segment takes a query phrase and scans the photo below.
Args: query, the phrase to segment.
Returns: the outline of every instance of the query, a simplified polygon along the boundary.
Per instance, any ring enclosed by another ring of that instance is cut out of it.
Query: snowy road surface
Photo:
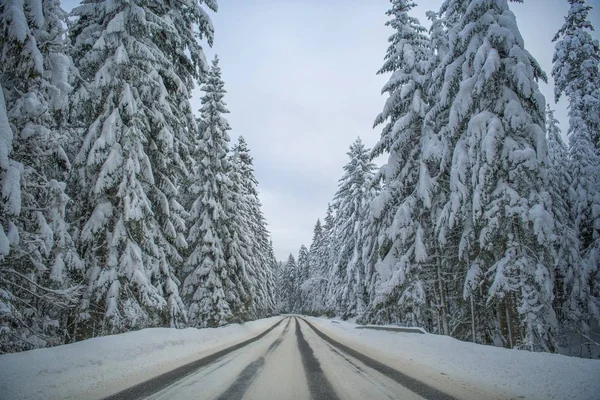
[[[600,360],[583,359],[554,354],[513,350],[464,342],[442,335],[406,333],[384,329],[366,329],[353,322],[298,316],[277,316],[269,318],[216,328],[195,329],[153,328],[96,338],[57,347],[0,355],[0,400],[69,400],[110,398],[115,399],[153,398],[234,399],[338,398],[375,400],[381,398],[471,399],[598,400],[600,391]]]
[[[256,340],[237,347],[231,351],[225,350],[214,356],[207,357],[194,363],[145,382],[108,398],[112,400],[141,398],[158,399],[319,399],[430,399],[434,400],[452,399],[453,397],[393,369],[332,339],[301,318],[290,317],[283,320]]]

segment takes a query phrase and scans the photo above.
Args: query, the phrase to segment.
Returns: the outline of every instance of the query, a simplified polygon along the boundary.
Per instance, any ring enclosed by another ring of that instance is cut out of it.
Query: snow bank
[[[536,399],[598,399],[600,395],[600,360],[583,359],[548,353],[535,353],[474,344],[442,335],[406,333],[360,329],[355,329],[358,325],[354,323],[327,320],[323,318],[306,318],[316,327],[333,338],[356,349],[369,354],[414,377],[425,381],[444,390],[452,386],[452,381],[463,389],[465,394],[471,391],[468,387],[480,389],[488,394],[495,393],[498,397]],[[461,392],[449,393],[456,395]]]
[[[91,339],[71,344],[44,349],[39,349],[20,353],[0,355],[0,399],[45,399],[100,398],[114,393],[197,359],[257,335],[277,322],[282,317],[273,317],[246,323],[242,325],[234,324],[219,328],[196,329],[192,328],[184,329],[154,328]]]

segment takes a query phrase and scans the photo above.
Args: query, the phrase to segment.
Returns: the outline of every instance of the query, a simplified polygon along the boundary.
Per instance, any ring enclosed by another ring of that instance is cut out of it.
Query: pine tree
[[[0,351],[5,352],[27,347],[20,344],[13,347],[13,335],[17,337],[20,332],[14,332],[13,326],[18,326],[19,321],[23,319],[21,310],[15,300],[17,299],[9,285],[10,281],[6,269],[7,260],[13,246],[18,246],[18,229],[14,221],[19,216],[21,207],[20,190],[20,164],[11,158],[14,136],[8,119],[4,97],[4,88],[0,85],[0,186],[2,190],[2,199],[0,211],[0,288]]]
[[[285,266],[282,261],[276,261],[276,266],[275,270],[276,276],[276,296],[277,312],[282,312],[284,309],[284,295],[283,291]]]
[[[185,263],[184,271],[187,275],[184,282],[182,292],[188,308],[189,325],[196,327],[214,327],[223,325],[238,317],[234,313],[239,306],[236,293],[239,275],[237,260],[230,260],[227,253],[231,251],[228,241],[230,237],[228,207],[225,202],[229,200],[231,185],[227,157],[230,127],[223,114],[228,113],[223,99],[225,92],[217,57],[215,57],[204,86],[201,111],[202,127],[198,135],[193,156],[197,162],[192,173],[193,179],[189,189],[195,198],[190,210],[191,225],[188,236],[190,254]]]
[[[311,295],[314,298],[315,306],[312,311],[317,314],[326,314],[331,315],[335,312],[328,307],[327,294],[327,290],[329,282],[330,272],[336,256],[337,250],[334,240],[335,236],[335,221],[336,209],[330,204],[328,204],[322,228],[322,236],[320,242],[315,250],[313,273],[314,283],[313,290]]]
[[[232,308],[233,320],[238,322],[255,319],[257,306],[260,302],[259,298],[261,294],[258,290],[258,277],[255,268],[255,261],[258,255],[254,253],[254,247],[252,241],[252,231],[250,225],[250,209],[243,180],[242,168],[239,162],[239,159],[233,151],[228,157],[228,171],[229,185],[225,188],[224,203],[224,212],[226,217],[229,234],[225,239],[225,252],[227,259],[227,264],[235,289],[229,293],[228,300]]]
[[[375,199],[379,194],[381,189],[378,182],[373,181],[370,188],[365,201],[368,205],[363,219],[360,223],[357,241],[357,262],[359,266],[357,269],[358,279],[356,285],[356,314],[361,322],[369,322],[371,306],[376,303],[376,291],[380,282],[379,275],[375,267],[379,254],[380,249],[379,236],[379,224],[375,219],[373,215],[373,204]]]
[[[186,321],[185,308],[179,295],[179,283],[174,272],[183,259],[180,253],[186,246],[184,221],[186,216],[178,188],[188,174],[191,135],[197,130],[188,99],[195,80],[202,79],[205,71],[204,56],[195,39],[205,37],[212,43],[212,26],[200,2],[168,4],[160,2],[86,0],[72,11],[77,18],[70,31],[74,45],[73,57],[83,79],[74,98],[73,122],[80,123],[85,133],[75,162],[76,170],[72,192],[79,206],[71,217],[82,225],[76,241],[87,266],[87,287],[77,318],[81,323],[77,331],[78,338],[150,326],[182,326]],[[208,6],[215,9],[217,4],[209,0]]]
[[[557,239],[555,243],[555,260],[554,307],[560,324],[562,346],[567,348],[567,341],[569,336],[581,329],[580,321],[584,320],[589,300],[589,286],[586,281],[581,267],[582,263],[579,251],[580,247],[575,229],[575,222],[572,211],[571,198],[569,192],[572,179],[569,167],[570,162],[568,148],[562,139],[559,123],[554,116],[554,112],[547,105],[546,114],[546,126],[548,146],[548,172],[549,190],[556,227]]]
[[[381,281],[371,318],[379,322],[405,322],[419,325],[421,321],[421,311],[425,305],[425,291],[420,263],[429,262],[431,250],[426,248],[434,243],[426,219],[427,210],[431,207],[434,184],[427,161],[430,139],[423,135],[423,120],[428,108],[426,89],[428,81],[428,63],[431,57],[430,42],[425,30],[417,19],[407,14],[416,4],[407,0],[393,0],[391,9],[386,14],[393,18],[386,24],[396,30],[389,40],[390,44],[385,58],[385,62],[379,73],[392,72],[390,79],[383,89],[389,96],[382,112],[376,119],[375,126],[385,123],[380,139],[372,151],[372,158],[389,152],[388,162],[380,169],[376,179],[383,181],[383,189],[374,203],[374,216],[380,232],[379,242],[384,244],[377,267]]]
[[[375,164],[371,163],[369,151],[359,138],[350,147],[348,154],[350,160],[343,168],[345,172],[338,185],[338,190],[334,197],[334,207],[337,211],[335,216],[332,242],[337,254],[331,268],[329,275],[327,300],[329,304],[328,308],[337,314],[346,317],[355,315],[358,292],[359,272],[361,265],[359,258],[361,241],[359,239],[361,222],[365,219],[368,208],[367,200],[374,175]]]
[[[301,298],[307,299],[299,311],[305,314],[313,314],[322,311],[324,307],[321,303],[321,299],[317,295],[321,292],[321,288],[326,285],[326,278],[322,276],[320,268],[325,240],[323,228],[320,219],[318,219],[313,230],[313,237],[309,251],[308,260],[309,268],[308,279],[299,285],[301,292]]]
[[[448,119],[443,132],[442,141],[452,156],[448,171],[449,195],[439,219],[439,236],[443,245],[458,248],[457,269],[467,271],[464,283],[464,299],[485,293],[487,305],[495,305],[494,315],[484,315],[481,323],[503,341],[504,346],[551,350],[555,348],[556,321],[552,306],[552,289],[553,269],[548,256],[553,234],[553,223],[546,186],[546,143],[544,135],[544,99],[538,89],[537,80],[545,77],[538,64],[524,48],[523,40],[518,31],[514,15],[509,9],[506,1],[472,0],[446,0],[441,9],[449,28],[449,49],[432,75],[444,78],[435,112],[439,117],[445,107],[448,111]],[[449,246],[448,241],[456,234],[461,239]]]
[[[297,293],[297,275],[298,271],[296,262],[292,254],[290,254],[287,262],[284,268],[282,286],[281,285],[282,301],[282,307],[281,311],[289,313],[294,311],[296,307]]]
[[[306,296],[305,292],[301,289],[305,282],[307,282],[310,276],[310,272],[309,253],[308,249],[305,245],[301,245],[299,251],[297,260],[298,270],[298,276],[297,281],[299,302],[295,311],[302,313],[304,305],[310,300]]]
[[[65,193],[67,176],[71,167],[66,149],[70,139],[65,118],[68,111],[68,101],[74,69],[68,51],[64,29],[66,14],[55,0],[34,0],[26,2],[5,2],[0,6],[1,24],[0,46],[2,50],[0,76],[3,91],[2,106],[2,152],[1,156],[3,205],[2,210],[2,258],[0,264],[0,297],[6,304],[0,317],[0,350],[15,351],[64,343],[68,311],[74,306],[77,296],[69,277],[82,267],[79,258],[75,251],[65,216],[66,208],[69,198]]]
[[[565,22],[554,38],[556,42],[553,60],[554,66],[552,72],[555,82],[555,96],[557,101],[563,94],[569,99],[569,126],[568,130],[571,180],[570,200],[575,221],[575,234],[578,241],[582,267],[583,280],[589,282],[589,287],[583,290],[590,293],[589,301],[585,302],[586,309],[582,318],[582,326],[576,329],[586,334],[589,330],[590,319],[600,321],[600,157],[600,48],[597,40],[593,40],[590,32],[593,28],[587,16],[591,8],[582,0],[569,0],[570,6]]]
[[[274,252],[272,240],[269,240],[267,261],[268,265],[268,283],[267,287],[268,291],[268,303],[269,307],[267,316],[269,316],[278,313],[278,264]]]
[[[262,210],[262,206],[258,196],[258,182],[255,176],[252,158],[246,140],[241,136],[236,144],[232,149],[232,163],[238,167],[239,184],[242,191],[242,198],[243,206],[236,207],[236,213],[244,215],[247,239],[249,243],[250,260],[249,265],[252,271],[255,301],[258,315],[264,316],[273,312],[275,306],[269,294],[268,286],[272,284],[273,277],[271,269],[269,233],[267,229],[265,218]]]

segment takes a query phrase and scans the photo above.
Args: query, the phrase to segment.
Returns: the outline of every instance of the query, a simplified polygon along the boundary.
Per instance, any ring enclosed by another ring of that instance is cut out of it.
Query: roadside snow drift
[[[307,317],[306,319],[322,332],[343,343],[411,376],[444,390],[450,389],[459,383],[466,392],[479,389],[488,393],[496,393],[499,398],[552,399],[560,400],[573,399],[596,400],[600,398],[600,360],[585,359],[547,353],[536,353],[520,350],[513,350],[464,342],[447,336],[383,331],[355,328],[361,326],[354,323]],[[462,390],[449,390],[458,395]]]
[[[282,317],[273,317],[245,323],[241,325],[235,324],[219,328],[196,329],[192,328],[183,329],[155,328],[96,338],[61,346],[18,353],[0,355],[0,399],[45,399],[102,398],[170,370],[257,335],[279,321]]]

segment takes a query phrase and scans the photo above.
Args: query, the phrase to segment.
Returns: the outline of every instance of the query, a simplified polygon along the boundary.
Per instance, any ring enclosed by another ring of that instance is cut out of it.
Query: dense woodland
[[[246,321],[275,313],[275,258],[258,195],[251,154],[243,137],[231,147],[224,86],[217,58],[208,65],[200,43],[213,43],[213,28],[206,9],[218,10],[214,0],[166,2],[85,0],[69,15],[60,8],[59,0],[7,0],[1,2],[0,180],[2,192],[0,207],[0,352],[20,351],[148,327],[206,327]],[[200,83],[203,94],[199,114],[190,108],[191,90]]]
[[[317,221],[310,247],[301,246],[297,259],[291,255],[279,274],[282,310],[352,318],[365,323],[395,323],[423,327],[432,332],[474,342],[514,348],[589,356],[599,341],[600,291],[600,49],[588,17],[591,7],[582,0],[569,0],[569,10],[562,28],[556,33],[553,74],[556,98],[568,98],[568,145],[563,141],[558,122],[537,85],[548,78],[525,47],[507,0],[445,0],[439,11],[427,13],[432,26],[428,31],[410,13],[415,4],[409,0],[391,0],[388,25],[393,31],[380,73],[391,74],[382,91],[388,98],[374,125],[381,130],[380,141],[370,150],[358,140],[352,144],[339,186],[323,221]],[[378,169],[371,161],[381,154],[388,154],[387,162]]]
[[[380,72],[390,76],[382,91],[388,98],[374,125],[382,136],[372,150],[357,139],[350,147],[339,186],[322,222],[317,220],[311,245],[277,264],[258,193],[252,158],[245,139],[230,144],[225,91],[218,59],[207,63],[201,45],[213,43],[214,30],[206,10],[217,11],[216,0],[149,1],[85,0],[68,15],[56,0],[7,0],[0,3],[0,85],[0,352],[20,351],[148,327],[212,327],[287,312],[355,318],[364,323],[399,323],[477,343],[550,352],[579,345],[577,355],[591,355],[600,319],[600,48],[587,15],[591,7],[583,0],[572,0],[563,27],[556,33],[553,70],[556,97],[569,99],[568,144],[563,141],[558,122],[537,85],[548,78],[526,48],[507,0],[445,0],[438,12],[429,12],[430,30],[411,15],[412,0],[391,0],[388,25],[392,33]],[[196,113],[189,104],[194,86],[202,87],[201,109]],[[383,154],[389,158],[380,168],[372,161]]]

